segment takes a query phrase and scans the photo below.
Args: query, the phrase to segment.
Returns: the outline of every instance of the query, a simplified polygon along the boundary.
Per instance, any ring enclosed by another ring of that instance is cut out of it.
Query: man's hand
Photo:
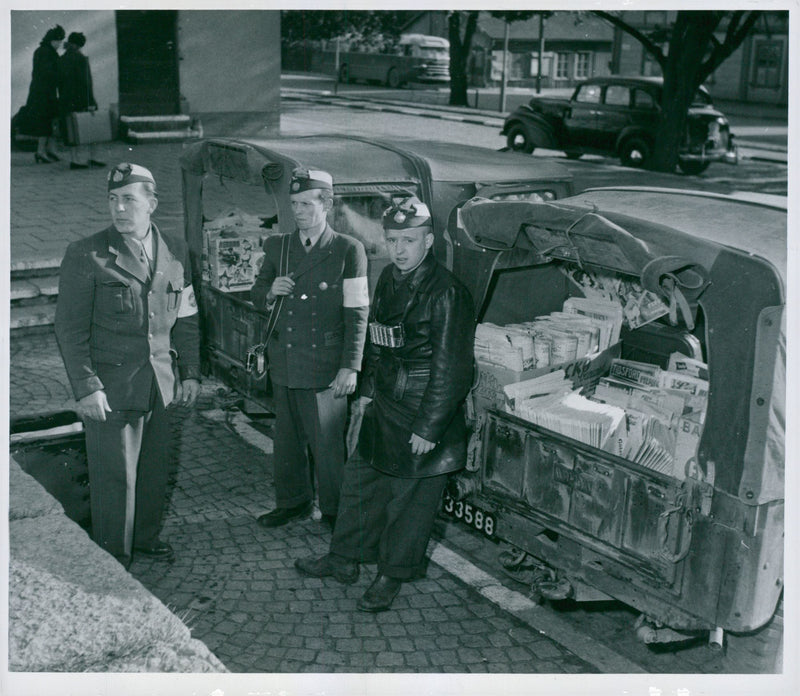
[[[77,412],[80,418],[104,422],[106,421],[106,413],[112,411],[108,403],[106,393],[102,390],[98,390],[81,398],[77,403]]]
[[[176,405],[188,407],[192,407],[199,395],[200,391],[200,384],[198,380],[194,379],[187,379],[180,382],[176,381],[175,395],[173,401]]]
[[[411,445],[412,453],[416,455],[421,455],[430,451],[435,447],[436,443],[427,440],[413,433],[412,432],[409,442]]]
[[[357,375],[356,371],[350,368],[340,368],[335,378],[328,386],[334,389],[334,398],[341,398],[352,394],[355,390],[357,382]]]
[[[267,303],[270,304],[279,296],[285,296],[291,294],[295,286],[295,282],[289,274],[285,276],[279,276],[274,279],[267,297]]]

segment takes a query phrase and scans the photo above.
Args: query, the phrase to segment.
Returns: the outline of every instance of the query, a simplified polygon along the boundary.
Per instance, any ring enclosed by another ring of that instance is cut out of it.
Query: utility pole
[[[502,70],[499,112],[505,112],[506,108],[506,95],[507,75],[508,53],[510,27],[510,23],[506,19],[505,23]]]
[[[536,83],[536,90],[537,94],[541,93],[541,87],[543,71],[544,37],[544,14],[543,12],[539,14],[539,34],[538,57],[538,67]]]

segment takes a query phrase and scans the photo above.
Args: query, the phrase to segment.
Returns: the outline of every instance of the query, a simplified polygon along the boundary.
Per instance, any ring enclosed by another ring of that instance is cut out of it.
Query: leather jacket
[[[360,394],[374,398],[365,412],[359,440],[359,451],[373,467],[385,473],[401,477],[418,478],[453,472],[463,468],[466,455],[467,435],[463,405],[472,383],[475,320],[473,300],[464,285],[429,253],[417,269],[403,278],[392,264],[385,268],[377,282],[369,320],[385,326],[402,326],[403,346],[377,346],[369,335]],[[437,444],[433,450],[423,455],[413,455],[408,441],[412,433]]]

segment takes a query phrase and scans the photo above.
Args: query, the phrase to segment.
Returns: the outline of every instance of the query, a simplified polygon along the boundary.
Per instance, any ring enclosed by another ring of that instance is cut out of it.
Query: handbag
[[[97,111],[73,112],[66,117],[67,131],[67,142],[73,145],[82,145],[112,141],[111,119],[109,110],[95,110]]]

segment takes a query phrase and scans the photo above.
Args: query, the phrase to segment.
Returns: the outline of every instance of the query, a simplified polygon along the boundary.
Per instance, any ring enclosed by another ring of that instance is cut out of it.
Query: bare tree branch
[[[593,14],[605,20],[629,34],[641,43],[647,52],[651,54],[657,61],[663,71],[666,64],[666,58],[660,46],[654,42],[647,36],[626,22],[616,15],[605,11],[592,11]]]

